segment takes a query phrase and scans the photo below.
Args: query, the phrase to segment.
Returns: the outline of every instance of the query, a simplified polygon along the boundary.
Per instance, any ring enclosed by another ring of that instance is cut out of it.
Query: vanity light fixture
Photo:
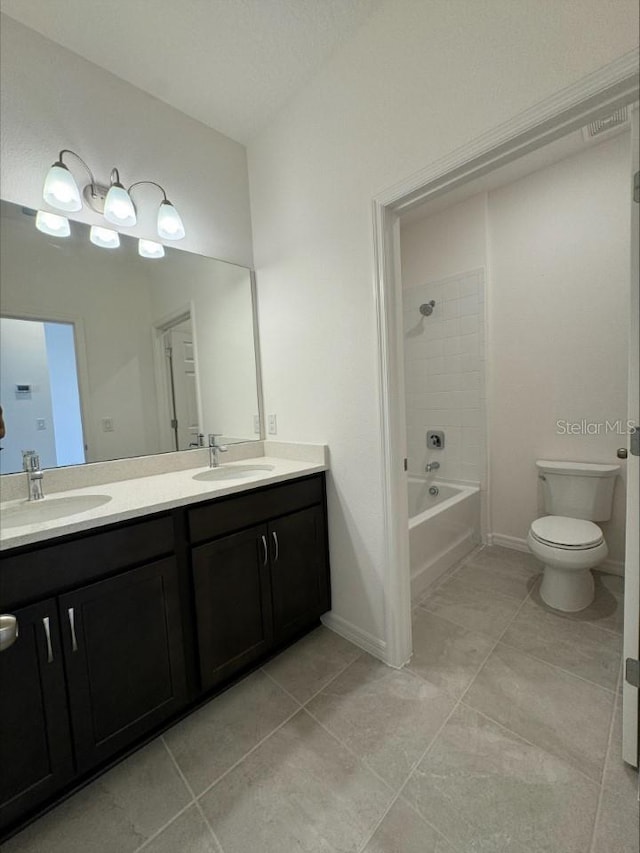
[[[90,242],[99,247],[111,249],[120,247],[119,234],[115,230],[93,225],[90,230]]]
[[[82,158],[70,149],[63,149],[47,173],[43,189],[43,199],[52,207],[69,213],[82,209],[82,195],[91,209],[103,215],[108,222],[120,227],[131,227],[137,224],[136,208],[131,197],[131,190],[145,184],[155,186],[162,192],[163,198],[159,206],[157,216],[157,234],[164,240],[179,240],[185,237],[184,224],[177,210],[169,200],[163,187],[154,181],[137,181],[127,188],[121,183],[118,168],[112,168],[109,187],[97,183],[91,170]],[[90,182],[84,186],[81,194],[75,179],[64,160],[66,154],[75,157],[88,173]],[[115,232],[95,225],[91,230],[91,241],[98,245],[111,248],[117,246],[113,238],[104,236]],[[162,244],[144,240],[148,244],[144,252],[139,244],[139,254],[143,257],[164,257],[164,250],[156,248]],[[55,236],[67,236],[57,231]]]
[[[138,252],[140,256],[144,258],[155,259],[163,258],[165,254],[163,245],[154,241],[144,239],[140,239],[138,243]]]
[[[106,195],[104,202],[104,217],[113,224],[128,227],[134,226],[137,222],[136,211],[130,196],[128,192],[120,182],[118,170],[114,168],[111,173],[111,185]]]
[[[51,236],[64,238],[70,236],[70,226],[67,218],[50,212],[39,210],[36,215],[36,228],[40,231]]]

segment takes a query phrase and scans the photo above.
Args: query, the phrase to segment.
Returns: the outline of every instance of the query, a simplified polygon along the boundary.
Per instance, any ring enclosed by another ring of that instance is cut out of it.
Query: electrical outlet
[[[277,434],[277,418],[276,414],[270,414],[268,417],[268,430],[269,434]]]
[[[105,432],[110,432],[114,431],[114,423],[112,417],[107,417],[102,419],[101,423],[102,425],[102,430]]]
[[[256,414],[253,419],[253,427],[254,433],[259,435],[261,430],[260,423],[260,416]]]

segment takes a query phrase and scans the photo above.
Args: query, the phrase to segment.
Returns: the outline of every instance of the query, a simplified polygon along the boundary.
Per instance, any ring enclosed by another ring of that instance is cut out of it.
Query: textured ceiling
[[[238,141],[245,142],[311,77],[316,69],[369,17],[382,0],[176,0],[0,0],[2,12],[176,108]]]

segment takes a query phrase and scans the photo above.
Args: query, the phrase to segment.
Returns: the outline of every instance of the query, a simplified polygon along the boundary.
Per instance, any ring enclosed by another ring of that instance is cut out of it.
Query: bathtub
[[[410,559],[412,601],[416,601],[427,587],[481,542],[480,521],[480,491],[477,485],[458,485],[424,478],[410,477],[408,481]],[[439,491],[437,495],[428,494],[433,487]]]

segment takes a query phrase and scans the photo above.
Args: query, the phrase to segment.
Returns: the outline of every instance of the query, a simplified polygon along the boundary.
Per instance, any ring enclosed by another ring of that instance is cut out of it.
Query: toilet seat
[[[533,538],[544,545],[565,550],[585,550],[598,547],[603,543],[604,539],[601,529],[591,521],[561,516],[546,516],[537,519],[532,523],[530,533]]]

